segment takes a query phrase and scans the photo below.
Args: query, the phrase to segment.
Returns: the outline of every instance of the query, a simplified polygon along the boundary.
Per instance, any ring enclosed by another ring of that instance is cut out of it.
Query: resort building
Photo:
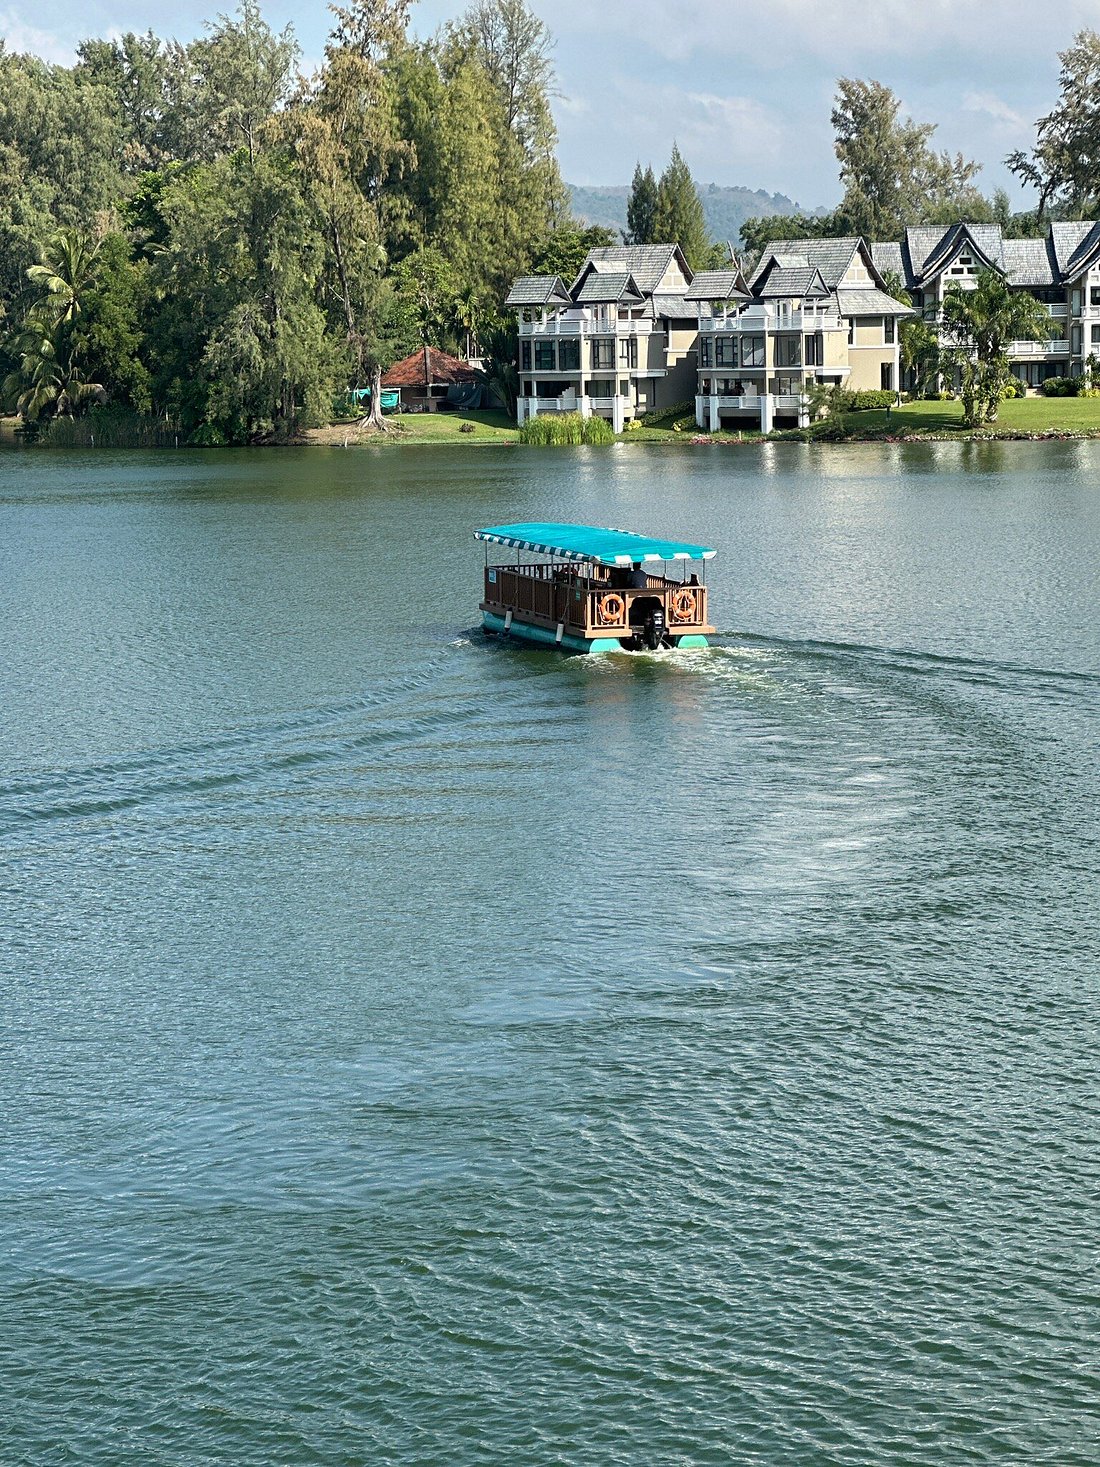
[[[697,326],[695,306],[684,298],[693,276],[677,244],[609,247],[592,250],[572,285],[552,276],[524,276],[515,282],[504,303],[518,312],[519,356],[518,422],[545,412],[568,411],[605,416],[620,433],[628,421],[689,399],[695,387]]]
[[[1050,376],[1081,376],[1090,353],[1100,356],[1100,224],[1089,221],[1054,223],[1043,238],[1005,239],[999,226],[957,223],[949,227],[908,228],[900,242],[874,243],[871,254],[880,272],[893,272],[902,280],[914,306],[930,323],[939,320],[945,292],[951,285],[972,286],[982,268],[1002,272],[1010,287],[1027,291],[1048,307],[1052,320],[1053,337],[1044,341],[1016,341],[1010,347],[1013,373],[1032,391]]]
[[[892,298],[864,240],[857,238],[779,241],[768,246],[749,281],[736,269],[699,272],[685,294],[697,309],[698,345],[697,424],[713,432],[720,427],[755,426],[766,432],[776,426],[808,423],[807,389],[814,381],[848,388],[897,391],[900,377],[898,320],[914,312]]]

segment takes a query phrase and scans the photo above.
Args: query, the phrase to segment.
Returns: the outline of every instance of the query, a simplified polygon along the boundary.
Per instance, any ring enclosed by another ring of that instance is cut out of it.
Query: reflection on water
[[[1092,1462],[1096,1333],[1091,1286],[1095,1089],[1100,507],[1095,444],[655,450],[10,455],[0,485],[0,597],[6,633],[0,732],[0,970],[6,992],[0,1298],[6,1460],[294,1462]],[[575,658],[487,641],[474,627],[482,522],[562,517],[704,538],[721,551],[709,577],[721,634],[708,651]]]

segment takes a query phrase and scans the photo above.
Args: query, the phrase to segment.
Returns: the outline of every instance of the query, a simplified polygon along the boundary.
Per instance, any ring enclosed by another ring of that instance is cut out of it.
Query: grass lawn
[[[997,420],[988,431],[1027,432],[1100,432],[1100,398],[1058,398],[1030,397],[1007,400],[1001,404]],[[911,402],[890,410],[889,430],[901,433],[963,431],[961,403],[957,401],[941,402]],[[885,410],[846,414],[844,420],[847,429],[858,431],[881,431],[887,427]]]
[[[382,435],[359,433],[357,422],[335,423],[322,428],[307,431],[304,437],[310,443],[336,446],[364,444],[415,445],[443,443],[448,444],[476,444],[516,442],[517,429],[514,421],[502,410],[385,415],[386,421],[398,431]],[[473,432],[462,432],[465,424],[472,425]]]

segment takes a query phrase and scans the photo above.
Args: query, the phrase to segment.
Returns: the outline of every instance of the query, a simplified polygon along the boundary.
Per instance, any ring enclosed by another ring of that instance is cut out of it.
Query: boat
[[[713,548],[614,529],[569,523],[529,522],[485,527],[473,533],[485,546],[484,598],[480,604],[485,631],[584,653],[706,647],[715,627],[708,624],[705,565],[716,553]],[[491,563],[489,547],[496,544],[521,553],[506,563]]]

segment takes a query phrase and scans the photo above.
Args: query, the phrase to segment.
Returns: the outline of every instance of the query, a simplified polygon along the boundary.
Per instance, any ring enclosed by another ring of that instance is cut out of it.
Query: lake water
[[[6,1464],[526,1464],[1095,1464],[1100,1458],[1100,1285],[1097,1281],[1100,832],[1100,444],[591,449],[0,455],[0,1116],[0,1459]],[[473,527],[527,517],[577,519],[709,540],[716,647],[706,652],[585,660],[488,644],[476,629],[482,555]]]

